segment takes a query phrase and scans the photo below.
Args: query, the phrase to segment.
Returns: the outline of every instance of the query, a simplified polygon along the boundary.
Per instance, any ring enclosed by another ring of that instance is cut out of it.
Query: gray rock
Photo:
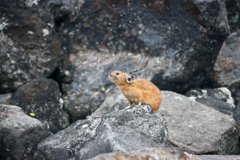
[[[20,107],[0,104],[0,159],[6,159],[27,160],[31,160],[34,158],[34,154],[37,149],[37,147],[38,143],[47,137],[51,135],[51,134],[52,133],[45,129],[40,121],[36,119],[26,115]]]
[[[231,93],[227,88],[223,87],[216,89],[202,89],[190,90],[190,91],[186,93],[186,96],[190,97],[191,99],[203,104],[209,107],[211,107],[221,112],[232,116],[233,115],[233,111],[235,107],[234,101],[231,95]]]
[[[141,108],[136,108],[129,110],[120,110],[103,116],[91,118],[86,120],[79,120],[69,126],[65,129],[48,138],[39,144],[37,153],[36,154],[36,160],[45,159],[57,160],[62,159],[80,159],[78,160],[91,158],[101,153],[116,152],[121,152],[125,153],[130,152],[134,150],[152,147],[163,147],[167,146],[167,141],[168,133],[164,119],[159,113],[152,113],[150,107],[144,106]]]
[[[54,80],[50,79],[43,78],[39,78],[31,81],[28,83],[18,88],[18,89],[12,96],[8,101],[8,103],[12,105],[16,105],[22,108],[26,114],[38,119],[42,122],[45,128],[50,130],[51,132],[55,133],[62,129],[67,127],[69,124],[69,117],[66,111],[64,111],[63,104],[62,94],[61,93],[58,85]]]
[[[162,95],[162,102],[161,107],[158,112],[164,117],[167,123],[169,134],[169,138],[168,140],[172,147],[175,147],[188,152],[196,154],[214,153],[217,154],[233,154],[239,152],[239,146],[238,135],[236,125],[234,119],[230,116],[219,112],[196,101],[182,95],[177,94],[173,92],[167,91],[161,91]],[[116,102],[113,102],[113,99],[117,99],[120,93],[119,92],[114,95],[110,95],[99,108],[93,115],[94,116],[102,115],[122,107],[121,106],[123,102],[118,102],[120,100],[115,100]],[[125,100],[125,107],[129,104],[125,98]]]
[[[216,86],[223,86],[228,87],[231,91],[237,103],[240,99],[240,91],[239,93],[240,87],[240,56],[239,52],[240,48],[240,40],[239,38],[240,34],[240,30],[238,30],[230,35],[226,40],[223,45],[218,56],[214,66],[213,75],[213,80]]]
[[[181,151],[169,148],[146,148],[148,149],[132,151],[132,152],[126,154],[126,153],[115,152],[111,153],[99,154],[99,155],[95,157],[90,159],[91,160],[137,160],[144,160],[148,159],[155,160],[239,160],[240,158],[240,156],[238,155],[196,155],[190,154],[186,152]]]
[[[197,158],[201,160],[240,160],[240,156],[238,155],[196,155]]]
[[[238,127],[238,131],[240,135],[240,102],[238,102],[233,112],[233,117],[235,120]]]
[[[42,77],[46,77],[52,74],[57,67],[60,61],[63,57],[62,42],[61,38],[58,35],[55,30],[54,23],[53,19],[50,14],[40,9],[36,5],[39,1],[35,1],[23,0],[24,1],[14,0],[10,1],[6,0],[2,0],[0,7],[0,78],[0,94],[14,92],[16,88],[31,80],[35,78]]]
[[[140,1],[136,0],[128,1],[101,1],[97,2],[94,0],[82,1],[58,0],[51,0],[48,4],[57,22],[59,32],[63,37],[68,52],[71,53],[60,66],[62,85],[66,105],[73,121],[84,118],[98,108],[104,100],[106,96],[106,92],[113,84],[108,80],[107,73],[115,69],[130,72],[134,75],[140,77],[150,80],[161,89],[171,90],[182,93],[188,91],[190,88],[199,86],[206,78],[208,73],[212,68],[223,41],[229,32],[228,28],[226,8],[224,1],[214,0],[186,0],[182,1],[174,0],[165,3],[161,7],[159,1],[154,1],[154,5],[149,1]]]
[[[201,160],[201,159],[196,157],[196,156],[185,152],[172,149],[168,148],[148,148],[146,149],[133,151],[129,153],[123,153],[117,152],[101,154],[93,158],[89,159],[90,160],[131,160],[144,160],[148,159],[155,160]]]
[[[9,93],[5,94],[0,94],[0,104],[7,104],[8,98],[9,100],[12,96],[12,93]]]
[[[159,111],[165,118],[168,126],[169,136],[169,141],[172,145],[195,154],[213,153],[218,154],[233,154],[239,152],[239,142],[238,140],[239,136],[237,132],[235,120],[230,116],[219,112],[215,110],[197,102],[193,101],[186,97],[172,92],[162,92],[162,107]]]

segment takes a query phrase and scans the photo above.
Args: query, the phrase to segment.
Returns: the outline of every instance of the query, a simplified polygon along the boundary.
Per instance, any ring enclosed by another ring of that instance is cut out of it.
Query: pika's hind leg
[[[136,107],[142,106],[141,105],[142,103],[140,101],[137,106]]]
[[[129,101],[129,106],[127,107],[124,108],[127,109],[131,108],[132,104],[133,103]]]

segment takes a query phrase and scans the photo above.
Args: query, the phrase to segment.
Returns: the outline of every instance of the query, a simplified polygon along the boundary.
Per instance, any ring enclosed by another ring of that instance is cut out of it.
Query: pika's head
[[[112,82],[117,84],[118,85],[123,85],[127,83],[129,83],[129,84],[134,82],[135,78],[135,77],[124,72],[120,71],[116,71],[118,70],[114,71],[113,71],[109,73],[109,77]]]

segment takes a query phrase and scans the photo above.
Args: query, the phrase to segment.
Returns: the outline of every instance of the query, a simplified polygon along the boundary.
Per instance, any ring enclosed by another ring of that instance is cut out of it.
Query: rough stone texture
[[[127,154],[125,153],[115,152],[111,153],[101,154],[93,158],[92,158],[88,160],[201,160],[201,159],[196,157],[195,155],[189,154],[188,153],[176,150],[164,148],[147,148],[149,149],[139,150],[133,151]]]
[[[147,148],[152,147],[163,147],[167,146],[167,141],[168,133],[165,122],[162,116],[158,113],[152,113],[150,107],[145,106],[141,108],[137,108],[130,110],[122,110],[106,115],[100,117],[96,117],[85,120],[79,120],[69,126],[65,129],[48,138],[39,144],[37,153],[36,154],[36,160],[46,159],[57,160],[62,159],[66,160],[75,159],[86,159],[91,158],[97,155],[102,153],[115,152],[121,152],[125,153],[130,152],[134,150]]]
[[[240,91],[239,93],[240,85],[240,56],[239,52],[240,48],[240,38],[239,40],[240,34],[240,30],[238,30],[238,31],[231,34],[225,41],[221,49],[214,66],[214,75],[213,79],[217,86],[224,86],[229,87],[236,101],[240,101]]]
[[[233,117],[235,120],[238,127],[238,131],[240,135],[240,102],[238,102],[233,112]]]
[[[186,93],[186,96],[190,97],[191,99],[203,104],[209,107],[211,107],[221,112],[229,115],[233,115],[233,111],[235,108],[234,101],[231,95],[231,93],[227,88],[223,87],[222,88],[214,89],[200,89],[192,90]]]
[[[169,135],[169,141],[171,146],[181,149],[181,150],[196,154],[214,154],[233,154],[239,152],[239,143],[238,139],[239,137],[234,119],[230,116],[219,112],[213,109],[182,95],[177,94],[173,92],[167,91],[161,91],[162,95],[162,103],[161,107],[158,112],[165,118],[168,127]],[[111,112],[111,110],[116,110],[121,107],[121,103],[117,105],[118,99],[114,104],[113,99],[117,98],[120,93],[116,93],[116,95],[110,95],[93,115],[94,116],[102,115],[107,112]],[[127,101],[125,98],[125,108],[127,105]],[[117,106],[116,108],[112,106],[113,104]],[[112,105],[106,105],[111,103]]]
[[[20,107],[0,104],[0,159],[4,160],[8,159],[25,160],[31,160],[34,158],[34,154],[37,149],[37,147],[38,143],[47,137],[51,135],[51,134],[52,133],[45,129],[40,121],[36,119],[26,115]]]
[[[7,104],[8,98],[9,100],[12,96],[12,93],[9,93],[5,94],[0,94],[0,104]]]
[[[199,158],[199,160],[240,160],[240,156],[238,155],[196,155],[197,158]]]
[[[163,1],[141,1],[137,0],[125,1],[108,1],[110,0],[96,2],[95,0],[82,1],[58,0],[51,0],[48,4],[55,19],[58,32],[62,36],[67,50],[70,54],[60,66],[61,81],[65,99],[66,106],[70,112],[72,121],[83,118],[87,115],[96,110],[106,97],[105,91],[113,85],[108,79],[107,73],[115,69],[130,72],[136,76],[151,80],[161,89],[173,90],[181,93],[198,86],[205,80],[207,73],[211,70],[224,39],[228,34],[228,28],[226,8],[223,0],[180,0]]]
[[[127,154],[125,153],[115,152],[111,153],[101,154],[93,158],[89,159],[90,160],[149,160],[147,159],[152,160],[239,160],[240,158],[240,156],[238,155],[196,155],[190,154],[186,152],[176,150],[169,148],[147,148],[149,149],[139,150],[133,151]]]
[[[240,100],[240,56],[239,52],[240,48],[240,38],[239,40],[240,34],[240,30],[238,30],[230,35],[226,40],[223,45],[218,56],[214,66],[213,78],[212,78],[216,86],[223,86],[227,87],[231,90],[233,98],[234,98],[235,102],[235,104],[239,104]],[[239,105],[237,105],[234,111],[233,115],[239,127],[240,122],[239,115]]]
[[[228,20],[230,28],[231,33],[236,31],[236,30],[240,28],[240,1],[238,0],[225,0],[226,4],[227,11],[228,15]]]
[[[230,116],[219,112],[213,109],[194,101],[190,100],[186,97],[172,92],[163,92],[162,95],[163,100],[162,107],[159,111],[164,117],[168,125],[169,135],[169,141],[172,145],[191,152],[197,154],[211,153],[220,154],[230,154],[239,153],[239,142],[238,140],[239,136],[237,132],[236,126],[234,119]]]
[[[40,78],[31,81],[28,83],[18,88],[18,89],[8,101],[9,104],[16,105],[22,108],[26,114],[38,119],[43,123],[44,127],[54,133],[68,126],[69,124],[69,117],[66,111],[64,111],[63,106],[63,99],[61,98],[62,94],[60,92],[58,84],[53,80],[44,78]]]
[[[52,17],[47,12],[36,7],[38,1],[20,0],[1,0],[0,5],[0,93],[5,93],[12,92],[16,90],[16,88],[33,79],[39,77],[47,77],[55,70],[63,56],[62,41],[55,31],[54,22]]]

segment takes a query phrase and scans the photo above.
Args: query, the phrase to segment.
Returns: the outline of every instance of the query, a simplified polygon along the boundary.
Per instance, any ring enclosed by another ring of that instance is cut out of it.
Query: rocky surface
[[[240,156],[238,155],[196,155],[197,158],[201,160],[239,160],[240,158]]]
[[[0,159],[6,159],[27,160],[31,160],[34,158],[34,154],[37,148],[38,143],[47,137],[51,135],[51,134],[52,133],[45,129],[40,121],[36,119],[26,115],[20,107],[0,104]]]
[[[227,38],[222,47],[215,63],[213,73],[213,81],[215,84],[215,86],[224,86],[230,89],[230,90],[235,101],[235,104],[239,104],[240,100],[240,56],[239,52],[240,48],[240,38],[239,40],[240,34],[240,30],[237,30],[237,31],[233,33]],[[239,119],[240,111],[239,113],[240,107],[239,109],[240,105],[236,105],[233,115],[239,127],[240,121],[240,117]]]
[[[233,117],[235,120],[238,127],[238,131],[240,135],[240,102],[238,102],[233,112]]]
[[[50,159],[54,160],[63,159],[86,159],[91,158],[101,153],[116,152],[121,152],[125,153],[130,152],[134,150],[147,148],[152,147],[166,147],[167,143],[168,133],[166,124],[163,117],[158,113],[152,113],[149,107],[145,106],[140,108],[135,108],[131,110],[123,110],[115,112],[98,117],[92,118],[85,120],[79,120],[69,126],[65,129],[48,138],[39,144],[37,153],[36,154],[36,160],[45,159]]]
[[[234,119],[230,116],[219,112],[213,109],[182,95],[177,94],[173,92],[167,91],[162,91],[162,103],[161,107],[158,112],[165,118],[168,128],[169,136],[169,140],[170,146],[175,147],[188,152],[196,154],[208,154],[212,153],[219,154],[233,154],[239,152],[239,148],[238,135],[236,125]],[[127,100],[122,97],[122,101],[116,98],[121,97],[119,92],[114,95],[110,95],[93,115],[94,116],[102,115],[111,112],[112,110],[115,112],[120,109],[124,106],[122,103],[125,103],[125,108],[128,104]]]
[[[24,85],[18,88],[17,90],[8,101],[8,103],[12,105],[16,105],[22,108],[26,114],[38,119],[43,123],[44,127],[54,133],[61,130],[69,125],[69,117],[66,111],[64,111],[63,104],[63,100],[61,97],[62,95],[59,89],[58,85],[54,80],[50,79],[42,78],[38,78],[40,79],[35,79]]]
[[[231,33],[232,33],[239,29],[240,27],[240,1],[238,0],[225,0],[226,4],[227,11],[228,15],[228,20],[230,28]]]
[[[101,1],[97,2],[92,0],[87,1],[53,0],[48,4],[57,23],[57,28],[58,32],[62,37],[70,55],[64,61],[60,66],[61,81],[65,99],[65,102],[73,122],[86,117],[86,115],[91,114],[104,100],[106,96],[105,92],[112,85],[107,77],[108,72],[116,69],[130,72],[136,76],[151,80],[160,88],[174,91],[182,93],[188,91],[190,88],[199,86],[206,78],[207,73],[211,70],[224,38],[229,34],[226,8],[223,1],[214,0],[210,1],[204,0],[190,0],[180,1],[176,0],[168,1],[140,1],[136,0],[119,2],[115,1]]]
[[[231,95],[231,93],[227,88],[223,87],[222,88],[214,89],[200,89],[192,90],[186,93],[186,96],[190,97],[191,99],[203,104],[209,107],[211,107],[221,112],[232,116],[234,111],[235,107],[234,101]]]
[[[239,52],[240,48],[240,38],[239,40],[240,34],[240,30],[238,30],[230,35],[225,41],[220,51],[214,66],[214,72],[213,80],[216,86],[224,86],[229,87],[236,101],[240,101],[240,91],[239,93],[240,85],[240,56]]]
[[[125,153],[115,152],[111,153],[101,154],[95,157],[90,159],[91,160],[100,160],[98,159],[105,160],[144,160],[148,159],[155,160],[239,160],[240,158],[240,156],[238,155],[213,155],[196,155],[190,154],[186,152],[181,151],[168,148],[147,148],[149,149],[139,150],[133,151],[127,154]]]
[[[91,160],[100,160],[98,159],[105,160],[144,160],[148,159],[155,160],[202,160],[200,159],[199,159],[195,156],[182,151],[175,150],[167,148],[147,148],[149,149],[139,150],[133,151],[129,153],[125,153],[115,152],[111,153],[101,154],[95,157],[90,159]]]
[[[11,1],[5,0],[0,1],[0,49],[1,47],[0,56],[0,94],[5,93],[12,92],[16,90],[16,88],[31,80],[35,78],[42,77],[46,77],[52,74],[58,65],[64,54],[62,47],[62,41],[58,35],[55,30],[53,18],[47,12],[36,7],[39,1],[17,0]]]
[[[7,104],[8,98],[9,100],[12,96],[12,93],[9,93],[5,94],[0,94],[0,104]]]

